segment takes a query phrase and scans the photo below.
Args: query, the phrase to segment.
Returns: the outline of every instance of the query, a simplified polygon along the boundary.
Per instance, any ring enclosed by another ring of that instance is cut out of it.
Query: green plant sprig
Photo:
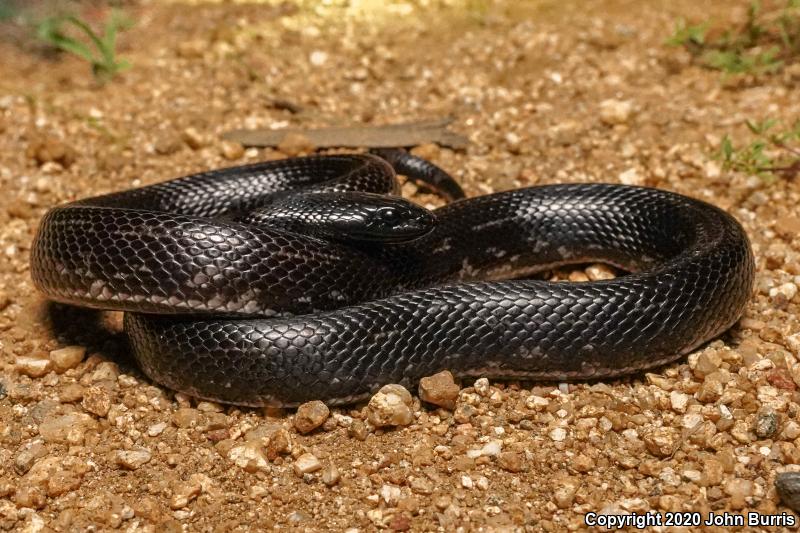
[[[709,22],[689,26],[684,19],[677,22],[674,34],[666,40],[667,45],[684,47],[698,63],[708,68],[722,71],[729,75],[742,74],[760,74],[777,72],[783,68],[786,64],[800,59],[800,0],[785,0],[784,6],[765,10],[758,0],[754,0],[749,7],[746,20],[741,27],[725,30],[719,37],[712,37],[709,30],[710,26]]]
[[[800,120],[796,121],[791,128],[776,132],[777,121],[773,119],[768,119],[760,122],[747,121],[747,127],[757,137],[748,144],[736,148],[730,137],[726,134],[722,139],[718,155],[724,167],[729,170],[739,171],[769,179],[780,177],[790,179],[800,174]]]
[[[47,18],[36,24],[36,34],[39,39],[56,48],[72,54],[85,60],[90,63],[94,76],[101,81],[106,81],[130,67],[130,62],[117,56],[116,47],[118,32],[127,29],[132,25],[129,19],[114,9],[104,24],[102,34],[98,33],[85,21],[73,15],[60,15]],[[66,33],[66,27],[71,27],[88,38],[88,43],[78,39]]]

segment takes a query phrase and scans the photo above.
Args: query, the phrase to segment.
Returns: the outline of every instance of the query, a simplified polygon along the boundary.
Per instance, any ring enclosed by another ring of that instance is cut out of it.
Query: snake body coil
[[[271,225],[270,203],[298,191],[338,195],[344,191],[390,194],[398,192],[391,165],[372,154],[298,158],[207,172],[125,192],[88,199],[52,209],[45,215],[32,249],[31,270],[35,285],[53,300],[85,306],[126,311],[125,324],[135,356],[145,373],[157,382],[198,397],[245,405],[295,405],[315,398],[341,404],[361,399],[388,382],[410,385],[444,368],[460,375],[538,379],[586,379],[616,376],[668,363],[727,330],[741,315],[753,285],[754,261],[743,228],[724,211],[703,202],[657,189],[601,184],[556,185],[527,188],[456,201],[433,211],[437,223],[398,240],[340,239],[303,234],[301,229]],[[613,280],[578,283],[554,283],[519,278],[559,264],[602,260],[634,272]],[[455,197],[459,189],[444,173],[424,161],[391,152],[383,154],[397,168],[426,180]],[[250,211],[268,216],[248,219]]]

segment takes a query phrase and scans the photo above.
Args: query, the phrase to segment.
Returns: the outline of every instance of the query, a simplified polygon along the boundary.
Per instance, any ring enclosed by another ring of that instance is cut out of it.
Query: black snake
[[[44,217],[32,247],[31,272],[35,285],[53,300],[84,306],[127,311],[124,322],[135,356],[145,373],[159,383],[194,396],[243,405],[295,405],[316,398],[331,404],[357,401],[390,382],[409,385],[444,368],[463,376],[560,380],[607,378],[671,362],[726,330],[740,317],[751,293],[755,264],[745,231],[729,214],[707,203],[662,190],[610,184],[573,184],[537,186],[455,201],[430,212],[391,195],[399,192],[393,169],[427,182],[454,200],[462,195],[457,184],[435,165],[398,151],[383,151],[380,157],[368,154],[316,156],[267,162],[206,172],[124,192],[92,198],[53,208]],[[579,283],[557,283],[521,278],[556,265],[600,260],[632,272],[617,279]]]

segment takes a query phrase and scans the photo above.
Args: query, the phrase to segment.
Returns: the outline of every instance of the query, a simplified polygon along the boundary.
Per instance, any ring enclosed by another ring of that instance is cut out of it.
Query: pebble
[[[311,64],[318,67],[324,65],[327,61],[329,56],[327,52],[320,50],[313,50],[309,55],[309,60]]]
[[[513,473],[517,473],[523,471],[525,467],[523,454],[515,452],[508,451],[500,453],[497,457],[498,465],[505,470]]]
[[[800,472],[784,472],[778,474],[775,481],[775,486],[781,500],[789,507],[795,511],[800,511]]]
[[[592,281],[607,280],[616,278],[615,272],[607,265],[600,263],[596,263],[585,268],[584,271],[589,279]]]
[[[680,436],[678,431],[670,427],[660,427],[644,432],[642,438],[648,451],[652,454],[658,457],[669,457],[673,455],[677,448]]]
[[[670,403],[672,410],[673,410],[679,413],[685,413],[690,397],[690,396],[686,394],[679,391],[671,391],[670,396]]]
[[[262,446],[259,441],[249,441],[233,447],[228,452],[228,457],[237,467],[241,468],[247,472],[253,473],[259,470],[264,470],[268,469],[269,465]]]
[[[775,221],[774,227],[775,231],[787,237],[793,237],[800,234],[800,217],[796,216],[785,216],[777,219]]]
[[[455,383],[454,378],[451,372],[445,370],[432,376],[421,378],[419,385],[419,395],[421,400],[444,408],[450,410],[454,409],[461,388]]]
[[[100,417],[106,417],[111,407],[112,402],[111,395],[106,387],[96,386],[88,387],[84,392],[81,404],[85,410]]]
[[[479,395],[483,397],[487,397],[490,392],[490,384],[488,378],[478,378],[473,385],[475,392]]]
[[[324,484],[328,486],[332,486],[337,484],[340,479],[340,473],[337,467],[333,463],[329,463],[323,470],[321,474],[321,479]]]
[[[562,480],[557,486],[553,493],[554,502],[559,509],[566,509],[572,506],[577,491],[580,485],[571,479],[566,480]]]
[[[567,430],[561,427],[557,427],[552,429],[549,433],[550,439],[556,442],[561,442],[565,440],[567,436]]]
[[[412,400],[410,393],[403,387],[399,385],[386,385],[380,389],[380,391],[371,398],[368,405],[368,418],[371,424],[376,427],[393,426],[403,426],[411,424],[413,420],[413,414],[410,407]]]
[[[752,481],[739,478],[733,478],[726,482],[723,488],[726,494],[730,495],[729,506],[735,510],[741,509],[747,506],[747,498],[753,495],[754,485]]]
[[[353,438],[357,440],[362,441],[366,440],[368,433],[368,429],[365,423],[361,420],[354,420],[348,428],[348,435]]]
[[[279,456],[291,453],[292,449],[292,443],[290,434],[285,428],[279,428],[269,436],[265,450],[267,459],[273,461]]]
[[[245,152],[243,145],[239,143],[225,140],[220,145],[220,152],[223,157],[228,160],[235,160],[239,159],[243,157]]]
[[[167,425],[165,422],[159,422],[148,427],[147,431],[147,435],[151,437],[155,437],[160,435],[166,429]]]
[[[133,450],[122,450],[117,452],[115,458],[116,464],[124,468],[131,470],[135,470],[148,463],[152,457],[152,453],[147,448],[140,448]]]
[[[771,410],[767,409],[759,413],[756,419],[755,426],[755,432],[758,437],[762,439],[770,438],[778,432],[779,418],[777,414]]]
[[[485,444],[482,448],[476,449],[468,450],[466,454],[468,458],[475,458],[483,456],[489,457],[493,457],[497,456],[501,453],[502,447],[502,441],[494,439]]]
[[[388,484],[382,484],[380,491],[380,498],[389,506],[395,506],[399,500],[402,494],[401,489],[396,486]]]
[[[175,425],[180,428],[192,428],[197,426],[200,422],[202,415],[198,410],[191,408],[185,407],[176,410],[172,416],[172,420]]]
[[[208,140],[207,137],[201,134],[193,127],[190,127],[185,129],[182,133],[182,137],[184,142],[193,150],[197,150],[208,144]]]
[[[17,506],[35,509],[42,509],[46,504],[46,496],[44,492],[41,488],[33,486],[29,486],[25,487],[21,487],[16,491],[15,500]]]
[[[84,359],[86,352],[86,348],[82,346],[74,346],[67,346],[63,348],[51,351],[49,354],[50,359],[54,366],[57,372],[62,372],[74,368]]]
[[[37,459],[46,456],[48,451],[41,440],[34,440],[21,447],[14,458],[14,469],[19,475],[23,475],[29,471]]]
[[[624,171],[618,175],[618,179],[620,183],[627,185],[643,185],[645,180],[643,176],[639,172],[636,168],[632,167]]]
[[[796,297],[798,290],[798,286],[791,282],[787,282],[780,285],[769,290],[769,296],[775,306],[779,308],[784,308]]]
[[[192,501],[197,498],[210,483],[210,479],[206,475],[197,473],[190,476],[187,481],[178,481],[172,488],[172,496],[170,499],[170,508],[176,510],[184,508]]]
[[[702,474],[699,481],[700,485],[708,487],[718,485],[722,482],[725,470],[724,465],[719,461],[715,459],[708,459],[703,463]]]
[[[39,433],[47,442],[60,443],[75,445],[79,445],[83,443],[86,432],[97,428],[97,422],[89,415],[84,413],[70,413],[59,416],[49,416],[39,425]]]
[[[314,455],[310,453],[304,453],[296,459],[293,465],[294,472],[299,476],[309,473],[312,473],[322,469],[323,466],[319,459]]]
[[[608,125],[617,125],[627,123],[630,119],[633,112],[633,106],[630,101],[626,101],[614,99],[607,99],[600,102],[599,109],[600,120]]]
[[[330,414],[330,409],[321,401],[317,400],[302,404],[298,408],[294,420],[294,426],[298,432],[304,434],[309,433],[323,424]]]
[[[38,378],[43,376],[49,372],[51,368],[51,363],[50,359],[42,356],[18,356],[15,360],[15,368],[18,373],[34,378]]]
[[[77,154],[75,150],[63,141],[53,136],[47,135],[33,138],[27,149],[26,154],[40,166],[50,162],[54,162],[58,163],[65,168],[69,168],[73,164],[76,159]]]

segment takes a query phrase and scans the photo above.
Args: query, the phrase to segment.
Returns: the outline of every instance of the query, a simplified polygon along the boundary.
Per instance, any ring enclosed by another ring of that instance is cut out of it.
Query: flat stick
[[[246,146],[261,147],[274,147],[280,145],[287,135],[296,134],[304,136],[317,148],[343,147],[350,148],[376,148],[409,147],[431,142],[455,149],[465,149],[469,141],[466,137],[450,131],[446,128],[454,120],[448,117],[414,122],[374,126],[369,125],[315,128],[308,129],[299,128],[236,130],[223,134],[223,138]]]

